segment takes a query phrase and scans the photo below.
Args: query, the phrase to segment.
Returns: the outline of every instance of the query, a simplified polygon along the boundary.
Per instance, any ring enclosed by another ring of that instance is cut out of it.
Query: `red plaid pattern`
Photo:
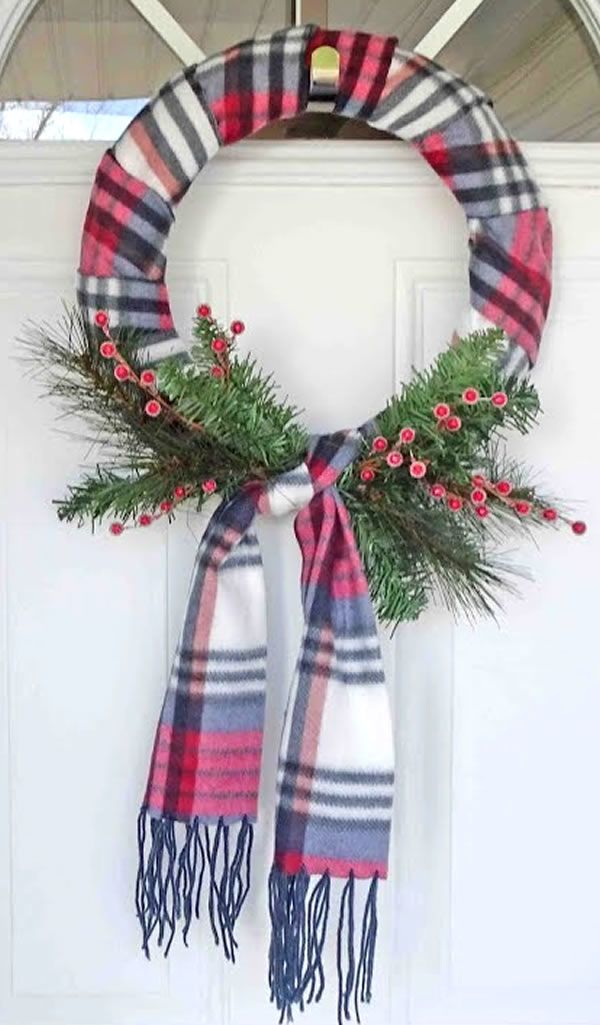
[[[469,224],[471,238],[470,277],[472,307],[505,331],[509,338],[526,352],[531,364],[536,359],[549,304],[551,284],[552,239],[548,215],[538,188],[519,147],[500,123],[489,100],[483,92],[424,57],[396,49],[380,99],[367,120],[374,127],[411,141],[449,188],[463,208]]]
[[[103,277],[142,277],[152,281],[161,281],[164,276],[166,261],[162,250],[174,219],[170,209],[152,189],[125,171],[116,160],[112,152],[108,151],[103,157],[97,171],[84,224],[81,246],[80,271],[83,275]]]
[[[208,60],[198,68],[198,78],[215,121],[222,144],[227,145],[253,134],[270,122],[295,116],[305,109],[308,99],[309,76],[305,58],[307,43],[314,31],[310,25],[280,31],[265,39],[252,39],[237,45]]]
[[[164,247],[172,220],[171,209],[218,146],[235,142],[279,118],[295,116],[307,107],[310,54],[319,46],[329,44],[340,52],[341,74],[335,113],[363,120],[414,144],[463,206],[471,233],[470,283],[472,307],[501,328],[534,362],[549,304],[551,272],[551,232],[547,212],[518,144],[505,132],[485,94],[421,55],[402,53],[393,37],[303,27],[283,30],[265,39],[251,39],[175,76],[140,113],[100,165],[84,227],[79,284],[84,309],[94,312],[94,296],[106,295],[117,322],[141,327],[158,358],[164,353],[156,344],[168,340],[167,353],[186,349],[173,334],[167,291],[133,288],[127,283],[131,278],[162,285],[165,271]]]
[[[541,207],[506,217],[486,221],[479,230],[476,222],[472,230],[470,281],[474,305],[488,320],[502,328],[506,334],[525,350],[532,365],[537,358],[540,338],[546,319],[551,295],[552,233],[547,211]]]
[[[194,818],[216,822],[221,816],[228,820],[240,820],[245,815],[254,820],[257,811],[262,745],[262,731],[210,732],[179,728],[162,723],[158,729],[152,761],[152,769],[144,802],[145,806],[170,815],[179,820],[188,821]]]

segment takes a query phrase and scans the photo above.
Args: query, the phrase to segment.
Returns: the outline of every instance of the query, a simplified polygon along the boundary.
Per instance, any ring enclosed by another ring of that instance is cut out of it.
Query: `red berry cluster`
[[[481,518],[485,518],[489,513],[488,498],[491,497],[509,507],[519,516],[524,518],[533,515],[537,515],[547,522],[555,522],[560,520],[570,524],[571,528],[576,535],[583,535],[587,528],[583,521],[570,521],[560,514],[555,508],[545,505],[538,501],[512,497],[513,491],[513,486],[510,481],[504,479],[496,482],[489,481],[481,475],[474,475],[471,480],[472,486],[469,497],[477,515]]]
[[[193,495],[196,489],[193,485],[178,485],[174,489],[172,498],[163,500],[155,513],[144,512],[139,515],[136,525],[142,527],[150,526],[154,522],[163,516],[171,513],[175,507]],[[211,478],[202,482],[201,491],[207,496],[217,492],[217,482]],[[110,526],[109,531],[116,536],[121,535],[127,528],[121,521],[115,521]]]
[[[512,497],[513,485],[507,480],[492,482],[479,475],[472,477],[470,489],[448,482],[435,481],[427,485],[429,494],[436,501],[444,501],[451,512],[469,509],[480,519],[486,519],[491,511],[489,497],[509,506],[518,517],[526,517],[534,513],[549,523],[561,519],[569,522],[574,534],[581,535],[588,529],[583,521],[568,521],[555,509],[534,501]],[[379,435],[372,440],[370,455],[360,464],[359,471],[360,480],[366,485],[372,483],[384,465],[394,469],[406,465],[410,476],[417,481],[427,477],[428,461],[417,457],[411,448],[416,438],[416,430],[406,425],[400,432],[397,439],[391,444],[386,437]],[[440,402],[432,409],[438,425],[454,433],[462,428],[462,420],[447,402]],[[476,388],[470,387],[464,390],[461,397],[462,402],[471,406],[487,400],[498,409],[502,409],[508,404],[508,395],[502,391],[495,392],[488,398],[482,396]]]
[[[359,471],[360,478],[365,484],[373,481],[384,462],[389,468],[397,468],[403,465],[407,465],[410,476],[415,479],[419,479],[425,476],[427,471],[427,465],[424,460],[416,458],[410,448],[416,437],[416,430],[412,427],[406,426],[401,429],[397,438],[391,445],[385,437],[381,435],[374,437],[371,446],[371,456],[361,463]]]
[[[95,314],[95,322],[107,339],[100,344],[99,350],[102,357],[115,361],[114,376],[120,382],[130,381],[152,396],[145,404],[144,411],[149,418],[157,418],[163,413],[182,421],[192,428],[201,430],[202,424],[188,422],[170,406],[158,392],[155,372],[148,367],[137,374],[118,350],[117,344],[110,334],[110,326],[108,312],[101,310]],[[163,515],[168,515],[179,504],[193,495],[196,489],[193,485],[182,484],[175,487],[172,498],[162,500],[156,512],[142,512],[138,518],[137,525],[143,527],[149,526]],[[204,481],[200,486],[203,493],[207,495],[213,494],[217,489],[217,482],[212,478]],[[127,529],[124,523],[115,520],[109,527],[111,534],[119,536]],[[198,308],[198,315],[210,316],[210,307],[202,306]]]
[[[449,509],[454,512],[460,511],[465,505],[473,510],[480,519],[485,519],[491,512],[489,501],[490,497],[508,506],[521,518],[536,514],[549,523],[561,520],[569,522],[574,533],[581,536],[586,530],[586,524],[582,521],[568,521],[553,508],[534,501],[512,497],[513,485],[507,480],[492,482],[480,475],[474,475],[471,480],[471,489],[461,495],[459,492],[464,489],[456,488],[450,489],[440,482],[432,484],[429,490],[431,497],[437,500],[445,499]]]
[[[210,371],[213,378],[224,379],[229,376],[230,365],[229,356],[233,340],[216,333],[211,342],[211,347],[215,361]],[[212,311],[210,305],[202,304],[197,307],[197,315],[199,319],[210,321],[216,332],[218,326],[212,315]],[[245,326],[241,320],[234,320],[230,326],[232,336],[238,336],[244,332]]]
[[[144,369],[138,375],[119,351],[117,343],[110,333],[109,317],[107,311],[99,310],[95,316],[95,323],[102,330],[106,340],[100,344],[99,350],[104,359],[115,360],[114,376],[121,383],[128,382],[133,383],[150,396],[144,406],[144,413],[149,417],[154,419],[164,414],[170,419],[177,421],[190,430],[203,431],[203,424],[188,419],[180,413],[158,392],[156,375],[154,371],[149,368]]]
[[[163,401],[157,393],[156,384],[156,376],[153,370],[144,368],[138,376],[119,351],[117,345],[110,332],[110,326],[108,312],[101,310],[95,314],[95,323],[102,331],[105,336],[106,340],[100,344],[99,350],[102,357],[115,362],[114,377],[121,383],[129,381],[135,384],[151,396],[146,403],[144,409],[146,415],[152,418],[159,417],[163,409]]]
[[[473,406],[483,402],[490,402],[495,408],[502,409],[508,404],[508,395],[502,391],[495,392],[489,397],[484,396],[474,387],[467,387],[463,392],[459,401],[464,405]],[[451,407],[447,401],[441,401],[434,406],[433,413],[439,427],[454,432],[460,431],[462,427],[462,419]]]
[[[396,468],[407,463],[410,476],[418,481],[427,475],[427,461],[416,457],[410,448],[417,436],[414,428],[407,426],[401,430],[397,439],[391,446],[385,437],[377,436],[372,443],[372,455],[360,465],[360,478],[366,484],[371,483],[375,478],[383,458],[389,467]],[[449,402],[441,401],[433,407],[433,414],[439,428],[454,433],[460,431],[463,425],[461,417],[451,406]],[[468,406],[473,406],[481,402],[490,402],[495,408],[502,409],[508,404],[508,395],[502,391],[495,392],[489,397],[482,396],[476,387],[465,388],[459,401]],[[444,485],[434,484],[432,494],[435,499],[447,498],[447,504],[452,511],[457,511],[462,508],[463,502],[460,496],[448,493]],[[487,508],[476,502],[478,515],[483,519],[487,514]]]

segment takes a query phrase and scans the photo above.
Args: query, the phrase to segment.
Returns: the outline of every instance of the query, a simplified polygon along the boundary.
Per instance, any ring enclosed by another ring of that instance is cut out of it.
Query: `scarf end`
[[[179,823],[169,817],[155,818],[143,807],[138,817],[138,870],[136,884],[136,912],[142,931],[142,948],[149,959],[151,938],[155,934],[157,946],[164,949],[164,957],[168,955],[179,924],[183,941],[186,946],[193,919],[200,916],[204,876],[207,876],[207,902],[211,929],[216,945],[221,945],[226,958],[235,962],[236,941],[234,935],[235,926],[250,888],[250,867],[253,838],[253,825],[246,815],[239,823],[229,823],[222,817],[211,827],[196,818],[187,823]],[[232,834],[237,825],[237,839]]]
[[[313,886],[305,868],[294,874],[286,874],[274,865],[269,878],[269,905],[271,924],[271,941],[269,951],[269,981],[271,997],[280,1013],[280,1022],[291,1021],[294,1008],[303,1011],[306,1004],[319,1001],[325,988],[325,974],[323,966],[323,952],[326,940],[331,900],[331,879],[328,871],[324,872]],[[344,885],[340,899],[337,932],[338,1025],[353,1019],[360,1024],[360,1005],[371,1001],[377,930],[377,873],[372,877],[364,904],[360,929],[355,928],[355,875],[351,871]]]

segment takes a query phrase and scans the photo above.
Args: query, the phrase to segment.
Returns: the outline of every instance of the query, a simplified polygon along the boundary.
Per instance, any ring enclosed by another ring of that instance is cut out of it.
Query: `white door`
[[[85,458],[85,446],[66,438],[53,410],[16,360],[15,337],[26,319],[53,319],[73,293],[80,229],[100,149],[78,144],[13,145],[0,151],[0,259],[1,587],[3,683],[0,778],[0,1018],[7,1025],[173,1025],[255,1025],[276,1019],[266,988],[267,919],[265,881],[271,852],[274,768],[281,717],[299,638],[298,557],[289,522],[264,525],[272,645],[261,817],[256,836],[252,895],[240,923],[240,954],[235,968],[224,964],[203,923],[188,951],[176,945],[169,960],[143,960],[132,903],[136,858],[134,829],[156,720],[202,522],[194,516],[117,539],[58,524],[52,505]],[[600,355],[597,304],[600,263],[600,147],[532,146],[529,155],[553,210],[557,256],[552,314],[536,376],[546,413],[542,428],[518,446],[558,492],[579,499],[592,529],[582,541],[561,533],[517,554],[536,574],[498,624],[455,627],[441,611],[400,630],[385,651],[393,700],[399,771],[391,880],[383,887],[375,1003],[364,1014],[365,1025],[598,1025],[600,1018],[600,833],[597,794],[600,769],[596,575],[600,548],[593,515],[600,502],[598,455]],[[356,424],[380,408],[413,365],[425,364],[446,343],[467,296],[465,224],[454,200],[413,153],[391,143],[244,143],[216,158],[184,202],[169,248],[170,286],[180,331],[185,331],[196,303],[205,298],[222,317],[241,316],[249,326],[243,340],[306,412],[306,422],[316,431]],[[328,996],[306,1012],[306,1023],[329,1025],[335,1020],[335,970],[330,960]]]

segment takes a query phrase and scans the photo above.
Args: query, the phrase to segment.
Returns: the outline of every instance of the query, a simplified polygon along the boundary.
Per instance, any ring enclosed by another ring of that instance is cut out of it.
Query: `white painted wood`
[[[136,9],[185,66],[200,62],[206,57],[203,51],[159,0],[127,0]]]
[[[594,46],[600,53],[600,4],[599,0],[570,0],[573,7],[581,19],[583,24],[590,36]]]
[[[458,32],[468,20],[481,6],[484,0],[455,0],[415,47],[417,52],[433,60]]]
[[[439,180],[426,163],[417,157],[412,149],[390,142],[344,141],[343,146],[329,140],[319,141],[298,140],[291,142],[246,141],[221,150],[202,172],[202,187],[225,186],[268,188],[278,184],[286,188],[323,188],[323,185],[384,188],[388,190],[411,187],[437,189]],[[1,148],[0,171],[0,186],[75,185],[83,188],[88,187],[103,151],[103,145],[98,143],[46,141],[42,152],[35,142],[16,142]],[[574,185],[583,189],[596,189],[600,172],[600,146],[595,143],[581,143],[574,147],[540,142],[522,144],[523,153],[536,168],[536,179],[543,188],[570,190]]]
[[[1,74],[9,54],[22,27],[37,4],[37,0],[0,0],[0,74]]]
[[[139,952],[131,895],[135,860],[134,824],[166,671],[178,631],[201,520],[194,515],[116,540],[58,524],[51,504],[85,458],[85,447],[57,433],[54,413],[15,360],[15,337],[25,317],[53,317],[72,292],[80,229],[100,148],[93,145],[0,147],[0,326],[0,607],[2,611],[0,751],[0,1022],[4,1025],[257,1025],[274,1020],[265,985],[267,922],[264,886],[272,845],[272,801],[277,738],[299,634],[298,555],[289,523],[263,523],[271,637],[267,739],[252,896],[241,923],[239,963],[225,967],[202,922],[189,952],[177,945],[167,966],[159,957],[148,965]],[[595,441],[598,430],[597,282],[600,271],[600,146],[527,146],[527,151],[553,208],[557,252],[556,297],[537,377],[547,418],[521,448],[558,490],[584,500],[591,529],[584,541],[554,535],[516,557],[535,568],[536,584],[523,584],[523,601],[511,601],[498,626],[458,627],[434,610],[385,643],[385,660],[392,691],[399,771],[391,878],[384,888],[376,996],[363,1018],[366,1025],[594,1025],[600,1021],[600,826],[595,812],[600,694],[595,625],[597,538],[592,519],[600,497]],[[241,315],[249,326],[243,339],[306,412],[306,422],[316,431],[359,422],[382,405],[393,388],[444,345],[466,299],[466,229],[452,198],[411,150],[387,143],[241,144],[218,157],[186,199],[169,248],[169,281],[180,331],[202,297],[225,317]],[[330,969],[328,998],[306,1013],[307,1024],[332,1025],[336,978]]]

